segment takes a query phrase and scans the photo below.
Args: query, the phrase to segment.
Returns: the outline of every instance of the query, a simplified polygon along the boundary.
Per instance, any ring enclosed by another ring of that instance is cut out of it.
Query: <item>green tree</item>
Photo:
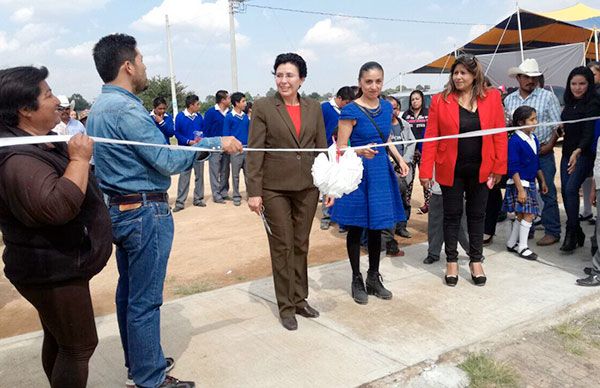
[[[314,99],[318,101],[320,101],[322,99],[321,95],[317,92],[313,92],[308,95],[308,98]]]
[[[162,96],[168,101],[168,111],[171,115],[173,111],[171,104],[172,99],[171,96],[171,86],[169,77],[154,76],[148,80],[148,88],[138,96],[142,101],[145,108],[149,111],[154,108],[152,102],[155,97]],[[180,82],[177,81],[175,85],[176,89],[177,103],[179,112],[185,108],[185,97],[189,94],[193,94],[193,91],[186,91],[187,87]]]
[[[200,107],[200,112],[203,114],[209,109],[215,105],[216,104],[216,100],[215,95],[207,95],[204,101],[205,102],[201,102]]]
[[[273,97],[275,95],[276,91],[276,90],[271,87],[267,92],[266,95],[266,97]]]
[[[80,112],[78,111],[82,111],[91,107],[91,105],[81,94],[75,93],[68,99],[71,101],[75,101],[75,103],[74,110]]]

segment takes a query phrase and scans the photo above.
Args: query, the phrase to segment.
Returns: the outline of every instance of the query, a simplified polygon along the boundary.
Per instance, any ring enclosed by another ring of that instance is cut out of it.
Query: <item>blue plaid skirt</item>
[[[537,198],[537,190],[534,182],[529,182],[530,187],[525,187],[527,198],[525,204],[518,203],[518,191],[514,184],[507,184],[503,205],[503,210],[510,213],[521,213],[537,215],[541,215],[541,213]]]

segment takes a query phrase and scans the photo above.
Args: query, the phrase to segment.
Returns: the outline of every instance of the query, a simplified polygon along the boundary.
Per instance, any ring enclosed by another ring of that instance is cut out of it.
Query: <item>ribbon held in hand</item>
[[[341,198],[343,195],[348,194],[357,189],[362,179],[363,171],[363,167],[361,158],[357,156],[353,149],[346,149],[341,158],[339,155],[340,151],[334,142],[327,150],[327,156],[323,153],[318,155],[312,167],[313,182],[318,189],[324,194],[332,196],[334,198]]]

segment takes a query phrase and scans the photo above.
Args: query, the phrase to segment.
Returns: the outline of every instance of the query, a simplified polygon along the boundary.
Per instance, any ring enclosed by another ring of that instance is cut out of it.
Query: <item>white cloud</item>
[[[133,21],[132,27],[138,30],[143,31],[153,30],[157,28],[164,28],[165,24],[165,15],[169,15],[169,21],[173,28],[183,28],[218,33],[229,32],[228,0],[218,0],[213,3],[207,3],[200,0],[164,0],[160,5],[154,8],[134,22]]]
[[[440,5],[436,3],[431,3],[427,6],[427,10],[431,12],[440,12],[442,9]]]
[[[92,60],[92,50],[95,43],[94,41],[88,41],[71,47],[64,48],[60,48],[55,51],[56,55],[70,59],[77,59]]]
[[[486,32],[489,28],[487,25],[481,24],[476,24],[478,25],[474,25],[470,28],[469,35],[469,40],[471,40],[481,35]]]
[[[158,54],[153,54],[149,55],[145,55],[143,59],[144,63],[147,65],[152,65],[165,63],[165,59],[162,55]]]
[[[33,7],[27,7],[25,8],[21,8],[17,10],[11,15],[10,19],[15,22],[20,23],[25,23],[31,20],[32,17],[34,13],[34,11]]]
[[[319,60],[319,56],[318,55],[314,50],[307,48],[300,48],[295,52],[299,55],[306,61],[309,62],[315,62]]]
[[[85,13],[94,10],[103,8],[110,0],[78,0],[75,2],[71,0],[54,0],[50,1],[46,0],[27,0],[27,8],[30,8],[33,12],[35,9],[35,14],[42,17],[51,15],[55,16],[69,14],[69,15]],[[3,10],[16,11],[23,8],[24,0],[0,0],[0,6],[2,6]]]
[[[2,31],[0,31],[0,53],[10,51],[16,50],[20,45],[18,41],[14,39],[7,36],[6,32]]]
[[[302,45],[329,45],[333,46],[342,45],[348,45],[356,43],[360,41],[358,37],[348,24],[353,22],[347,19],[341,20],[337,19],[335,23],[332,19],[328,18],[318,22],[306,32],[302,40]]]

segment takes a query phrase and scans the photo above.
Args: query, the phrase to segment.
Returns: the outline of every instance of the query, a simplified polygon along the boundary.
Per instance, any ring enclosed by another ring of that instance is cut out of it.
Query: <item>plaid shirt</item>
[[[515,110],[519,107],[525,105],[532,107],[536,110],[538,123],[542,124],[550,122],[556,122],[560,121],[560,104],[555,94],[550,91],[540,88],[536,88],[527,98],[523,99],[518,90],[507,96],[504,100],[505,111],[510,120],[512,120],[512,116]],[[549,141],[555,128],[547,125],[540,125],[536,128],[535,132],[540,144],[544,144]]]

